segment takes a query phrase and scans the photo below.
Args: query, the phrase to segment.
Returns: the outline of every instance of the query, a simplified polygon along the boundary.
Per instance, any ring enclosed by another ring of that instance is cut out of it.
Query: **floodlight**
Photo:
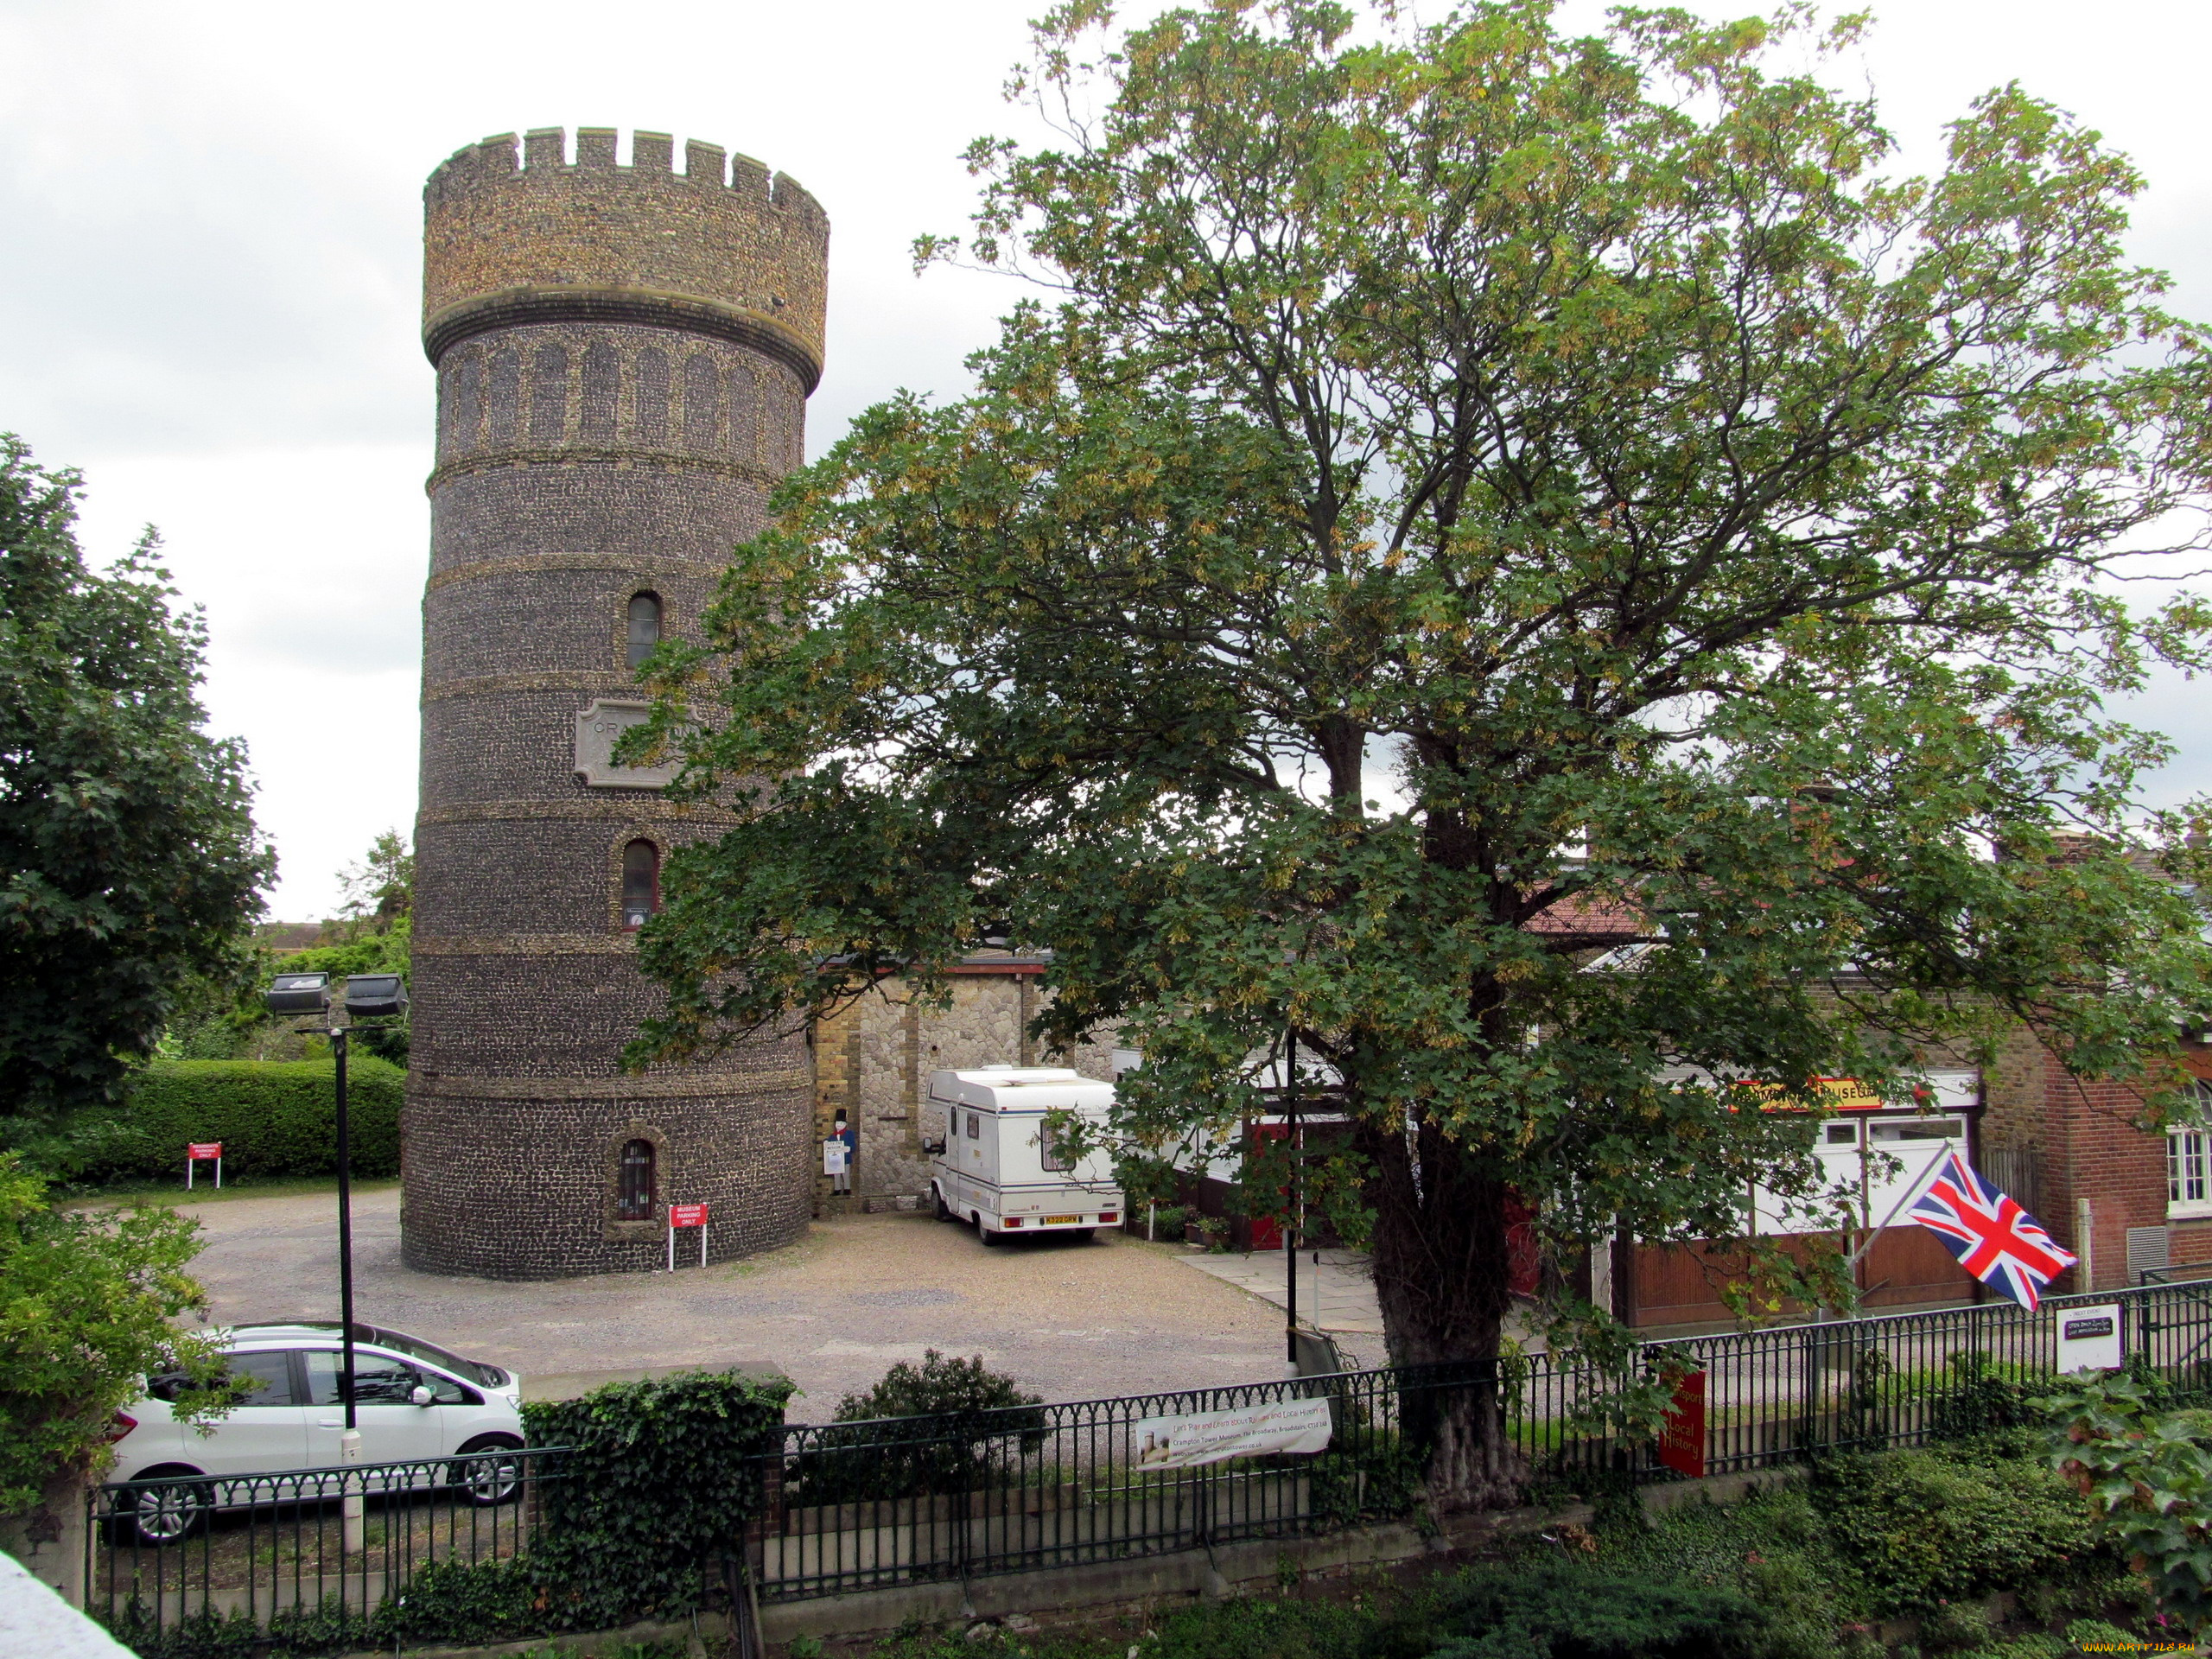
[[[398,975],[355,975],[346,977],[345,1007],[349,1015],[356,1019],[396,1016],[404,1013],[409,1001],[404,981]]]
[[[280,1015],[319,1014],[327,1011],[329,1003],[328,987],[329,975],[323,973],[280,974],[275,977],[264,996],[265,1007],[272,1014]]]

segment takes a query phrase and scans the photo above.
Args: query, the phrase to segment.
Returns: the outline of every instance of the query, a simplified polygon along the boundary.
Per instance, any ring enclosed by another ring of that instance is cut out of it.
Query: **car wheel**
[[[469,1461],[452,1464],[449,1482],[461,1499],[478,1507],[490,1507],[510,1502],[520,1493],[525,1476],[521,1459],[497,1454],[519,1450],[522,1443],[511,1434],[490,1433],[472,1438],[458,1449],[460,1455]]]
[[[137,1479],[162,1484],[141,1488],[135,1485],[116,1495],[113,1512],[118,1522],[126,1524],[139,1543],[158,1548],[183,1542],[203,1526],[213,1506],[213,1484],[205,1481],[183,1484],[188,1478],[200,1476],[201,1471],[184,1465],[145,1470]]]
[[[1000,1243],[1003,1236],[999,1230],[985,1227],[979,1217],[977,1223],[977,1229],[982,1243],[987,1247],[995,1247]]]
[[[936,1219],[942,1223],[954,1219],[954,1213],[946,1202],[941,1190],[932,1187],[932,1193]]]
[[[1070,1236],[1080,1242],[1089,1243],[1095,1239],[1096,1229],[1092,1227],[1085,1227],[1071,1230]]]

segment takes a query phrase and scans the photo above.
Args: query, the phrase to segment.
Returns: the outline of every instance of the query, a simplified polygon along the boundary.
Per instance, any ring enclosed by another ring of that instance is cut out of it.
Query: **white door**
[[[356,1421],[361,1436],[361,1461],[370,1464],[437,1459],[444,1449],[436,1408],[413,1404],[411,1395],[423,1378],[412,1364],[397,1357],[357,1346],[355,1358]],[[337,1349],[317,1349],[307,1351],[311,1408],[308,1417],[311,1451],[316,1466],[337,1466],[345,1419],[338,1387],[341,1353]]]
[[[183,1436],[187,1459],[212,1474],[244,1475],[295,1469],[305,1465],[307,1448],[306,1412],[296,1402],[289,1354],[266,1351],[234,1353],[226,1359],[230,1377],[253,1390],[213,1426],[213,1433],[203,1440],[188,1429]]]
[[[494,1431],[514,1432],[515,1426],[508,1415],[487,1402],[481,1392],[457,1380],[424,1367],[421,1371],[422,1381],[432,1391],[433,1403],[429,1408],[442,1452],[452,1452],[478,1433]]]

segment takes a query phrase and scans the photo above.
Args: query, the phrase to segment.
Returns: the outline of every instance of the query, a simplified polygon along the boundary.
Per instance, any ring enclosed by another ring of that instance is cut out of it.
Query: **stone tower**
[[[581,128],[571,162],[560,128],[495,137],[461,150],[433,172],[426,190],[424,341],[439,382],[431,561],[425,604],[411,1058],[404,1128],[404,1254],[409,1266],[439,1272],[521,1279],[660,1265],[668,1203],[709,1203],[715,1259],[785,1243],[805,1227],[812,1182],[808,1059],[801,1042],[764,1043],[702,1065],[625,1076],[618,1056],[653,998],[635,963],[635,924],[658,903],[659,861],[674,844],[719,834],[725,814],[661,798],[667,772],[613,766],[613,738],[645,713],[633,664],[660,635],[691,636],[731,547],[761,528],[768,491],[801,460],[804,401],[821,373],[828,225],[817,204],[791,180],[708,143],[690,143],[679,173],[668,135],[637,132],[631,164],[619,165],[614,130]]]

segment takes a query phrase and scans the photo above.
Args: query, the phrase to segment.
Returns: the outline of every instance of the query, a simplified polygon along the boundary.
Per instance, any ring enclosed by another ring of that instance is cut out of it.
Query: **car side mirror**
[[[412,1389],[410,1397],[411,1403],[418,1407],[427,1407],[433,1403],[434,1396],[432,1390],[426,1385],[417,1384]]]
[[[946,1150],[946,1141],[941,1140],[931,1142],[925,1142],[923,1148],[926,1154],[935,1156],[943,1156]]]

